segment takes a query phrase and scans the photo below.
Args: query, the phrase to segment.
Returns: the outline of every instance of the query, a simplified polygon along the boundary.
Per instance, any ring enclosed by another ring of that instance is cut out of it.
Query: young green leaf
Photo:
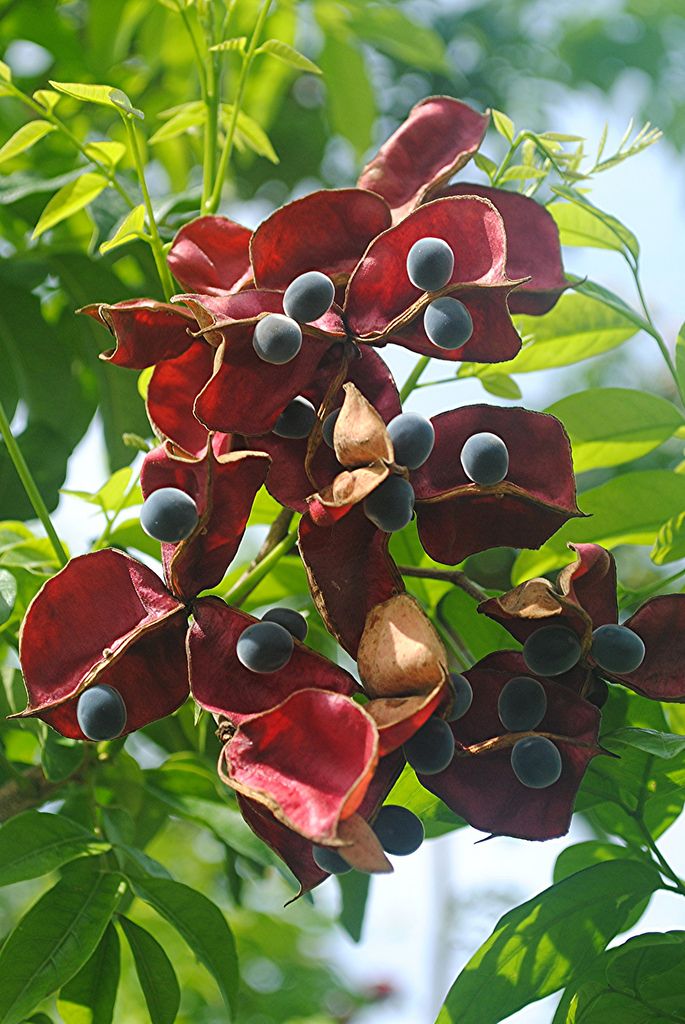
[[[3,625],[11,616],[17,596],[17,582],[15,577],[6,569],[0,569],[0,625]]]
[[[20,127],[0,149],[0,164],[12,159],[29,149],[41,139],[55,130],[56,126],[45,120],[34,120]]]
[[[70,777],[80,766],[83,762],[84,756],[84,745],[82,741],[64,737],[52,729],[48,729],[45,741],[41,754],[41,764],[46,778],[54,782],[60,782]]]
[[[530,164],[526,165],[513,165],[506,169],[503,174],[499,177],[498,183],[501,184],[511,181],[524,181],[545,178],[548,172],[542,168]]]
[[[376,105],[375,94],[369,79],[365,61],[358,48],[350,42],[327,33],[319,60],[321,68],[326,80],[328,109],[333,130],[348,140],[358,155],[362,154],[371,146],[373,129],[376,118]]]
[[[52,90],[40,89],[33,92],[33,99],[43,107],[47,112],[52,112],[60,99],[60,95]]]
[[[61,815],[28,810],[9,819],[0,829],[0,885],[6,885],[41,876],[75,859],[100,853],[109,849],[109,844],[99,839],[71,820]]]
[[[162,916],[166,918],[181,935],[195,954],[216,980],[227,1008],[235,1013],[238,982],[237,956],[232,934],[220,910],[201,893],[181,883],[159,878],[136,878],[132,884],[137,896],[149,904]]]
[[[246,36],[235,37],[225,40],[218,44],[211,46],[210,49],[213,52],[237,52],[244,54],[246,50],[247,42],[247,37]],[[259,53],[263,48],[261,47],[254,52]]]
[[[11,82],[12,78],[11,68],[4,62],[0,60],[0,81]]]
[[[102,864],[93,864],[90,858],[71,866],[58,883],[38,900],[17,924],[0,951],[0,1024],[19,1024],[42,1000],[56,991],[78,972],[95,950],[119,902],[122,875],[102,871]]]
[[[64,186],[52,197],[44,209],[32,234],[32,239],[37,238],[49,229],[86,207],[98,197],[108,184],[107,180],[97,173],[88,172]]]
[[[427,838],[432,838],[466,827],[466,822],[455,814],[438,798],[431,793],[420,784],[413,769],[406,766],[387,798],[388,804],[399,804],[410,810],[422,820]]]
[[[142,203],[132,209],[124,218],[121,222],[113,235],[106,241],[100,245],[100,253],[104,254],[141,236],[144,230],[145,222],[145,208]]]
[[[676,370],[681,390],[685,392],[685,324],[684,322],[679,331],[676,341],[675,354]]]
[[[206,109],[203,103],[191,102],[164,113],[170,115],[166,121],[152,136],[149,141],[151,145],[168,141],[204,124],[206,119]]]
[[[613,843],[591,840],[569,846],[562,850],[556,860],[552,879],[557,883],[581,871],[600,863],[619,860],[638,860],[637,852],[633,849]]]
[[[256,50],[256,54],[265,53],[301,71],[316,74],[322,74],[321,69],[312,61],[290,45],[278,39],[269,39]]]
[[[653,562],[657,565],[667,564],[685,557],[685,511],[676,514],[666,521],[660,528],[656,536],[650,556]]]
[[[78,100],[111,107],[114,109],[121,108],[123,103],[129,109],[133,109],[130,100],[123,91],[112,86],[78,83],[59,82],[50,80],[49,84],[57,91]]]
[[[562,420],[572,444],[574,467],[576,473],[595,468],[619,465],[641,457],[667,441],[685,422],[681,413],[671,402],[648,392],[621,388],[591,388],[560,400],[544,410]]]
[[[57,1001],[57,1008],[65,1024],[112,1024],[115,1004],[120,975],[120,945],[118,936],[114,926],[110,921],[96,949],[80,970],[62,989]]]
[[[663,759],[672,759],[685,752],[685,736],[651,729],[631,727],[627,726],[603,735],[603,740],[613,749],[614,744],[627,745]]]
[[[522,398],[522,392],[515,380],[506,374],[486,370],[477,375],[484,389],[488,392],[496,396],[512,400],[516,400]]]
[[[650,865],[629,861],[613,861],[592,866],[547,889],[504,916],[491,935],[471,959],[454,983],[438,1019],[438,1024],[495,1024],[521,1008],[558,990],[583,971],[621,930],[632,907],[661,886],[659,874]]]
[[[279,163],[279,159],[267,134],[257,121],[240,111],[238,115],[237,124],[238,134],[248,147],[261,156],[265,157],[275,164]],[[231,109],[230,105],[224,105],[225,116],[227,117]]]
[[[152,1024],[173,1024],[180,1006],[180,989],[174,968],[163,948],[150,933],[123,915],[119,920],[133,955],[137,974],[145,999]]]
[[[593,542],[612,549],[621,544],[652,544],[665,518],[679,514],[685,506],[685,476],[665,470],[649,470],[623,474],[580,495],[580,505],[589,518],[573,520],[560,529],[550,540],[537,551],[524,551],[517,557],[512,576],[515,583],[543,574],[569,561],[567,542]]]
[[[515,135],[515,127],[513,122],[507,115],[500,111],[493,108],[491,111],[493,125],[499,134],[503,136],[509,143],[513,143]]]
[[[479,153],[476,153],[473,158],[475,163],[478,168],[486,173],[492,182],[497,170],[497,164],[492,160],[483,154]]]
[[[568,273],[567,278],[576,292],[597,300],[628,319],[639,329],[652,333],[651,325],[638,312],[633,309],[619,296],[605,287],[586,278],[581,278]]]

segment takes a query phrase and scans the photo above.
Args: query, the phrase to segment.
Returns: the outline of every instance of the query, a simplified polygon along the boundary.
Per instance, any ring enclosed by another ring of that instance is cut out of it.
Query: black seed
[[[567,627],[559,626],[546,626],[537,630],[528,637],[523,648],[523,657],[528,668],[535,674],[548,677],[558,675],[570,670],[579,662],[581,654],[581,643],[576,633]]]
[[[636,670],[643,662],[645,655],[645,646],[640,636],[632,630],[624,626],[611,624],[601,626],[594,630],[592,638],[591,654],[599,666],[607,672],[614,674],[628,674]]]
[[[468,438],[462,449],[461,456],[461,461],[465,474],[474,482],[483,486],[490,486],[501,482],[507,475],[509,468],[509,456],[507,447],[503,440],[496,435],[488,432],[481,432]]]
[[[152,492],[145,501],[140,511],[140,522],[143,529],[149,536],[161,542],[177,543],[189,537],[197,525],[199,520],[197,507],[192,497],[180,489],[172,487],[163,487]]]
[[[419,468],[428,458],[432,452],[435,440],[435,431],[430,421],[421,415],[414,413],[402,413],[394,418],[388,425],[387,429],[393,444],[395,458],[395,462],[412,470]]]
[[[273,433],[281,437],[291,439],[303,439],[309,435],[316,420],[316,411],[312,403],[303,396],[297,396],[288,404],[279,417],[273,429]]]
[[[444,287],[450,281],[454,268],[454,254],[449,244],[442,239],[433,237],[426,237],[417,241],[409,251],[406,264],[408,276],[412,284],[423,291],[436,291]]]
[[[401,476],[391,475],[364,500],[363,507],[366,516],[381,530],[389,533],[398,531],[408,524],[411,520],[414,508],[415,495],[411,484]]]
[[[524,737],[516,743],[512,749],[511,758],[511,765],[516,776],[524,786],[537,789],[546,788],[554,784],[559,779],[562,769],[562,760],[559,750],[552,741],[545,737],[540,736]]]
[[[302,344],[302,332],[297,322],[287,316],[272,313],[257,322],[253,337],[253,347],[258,357],[268,363],[278,365],[286,364],[297,356]]]
[[[455,746],[454,737],[448,724],[442,718],[432,717],[404,744],[403,749],[407,762],[420,774],[436,774],[444,770],[451,762],[454,755]]]
[[[78,699],[76,713],[78,725],[87,738],[94,741],[111,740],[120,735],[126,726],[127,718],[126,706],[119,692],[111,686],[104,684],[98,684],[84,690]]]
[[[266,621],[254,623],[246,628],[238,639],[236,646],[236,654],[239,661],[249,670],[258,673],[271,673],[284,667],[291,658],[294,648],[292,634],[281,625],[275,622]]]
[[[517,676],[507,682],[500,693],[498,701],[498,714],[503,725],[509,732],[521,732],[535,729],[543,719],[547,709],[547,699],[545,691],[540,682],[528,676]]]
[[[473,324],[471,316],[465,305],[457,299],[445,296],[434,300],[427,307],[424,313],[424,328],[430,341],[438,347],[448,350],[453,350],[459,348],[469,340],[473,332]]]
[[[286,315],[301,323],[309,323],[318,319],[330,309],[335,296],[335,288],[333,282],[324,274],[317,271],[312,271],[301,274],[287,287],[283,299],[283,307]]]
[[[306,619],[296,610],[285,607],[276,607],[267,611],[262,617],[262,621],[267,622],[275,622],[287,630],[293,637],[301,642],[305,640],[308,629]]]
[[[412,812],[403,806],[395,805],[384,805],[380,810],[372,826],[384,850],[389,854],[402,856],[411,854],[417,850],[424,840],[424,828],[420,819]]]

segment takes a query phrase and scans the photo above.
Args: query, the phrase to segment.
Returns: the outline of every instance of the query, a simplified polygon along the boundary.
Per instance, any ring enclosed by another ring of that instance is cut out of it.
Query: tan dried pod
[[[335,424],[333,438],[336,457],[341,464],[348,468],[368,466],[380,460],[390,463],[394,462],[394,450],[383,419],[353,383],[344,384],[345,397],[342,407]]]
[[[324,505],[330,507],[341,507],[347,505],[355,505],[361,502],[385,480],[389,474],[387,466],[382,462],[378,462],[373,465],[363,467],[350,471],[344,471],[337,476],[331,485],[314,496]]]
[[[375,833],[366,820],[360,815],[355,813],[338,824],[337,837],[344,844],[335,847],[336,851],[352,867],[358,870],[369,873],[391,873],[393,868],[384,851]]]
[[[359,672],[367,693],[372,697],[388,697],[424,694],[443,681],[447,672],[447,657],[445,649],[436,631],[418,602],[408,594],[399,594],[374,607],[368,615],[360,642],[357,658]]]
[[[550,582],[542,578],[535,578],[521,584],[514,589],[497,598],[497,603],[505,613],[519,617],[531,619],[539,619],[561,614],[563,607],[558,595]]]

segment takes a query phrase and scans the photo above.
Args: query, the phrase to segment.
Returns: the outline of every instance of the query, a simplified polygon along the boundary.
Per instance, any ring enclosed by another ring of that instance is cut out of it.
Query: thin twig
[[[404,576],[432,579],[453,584],[464,590],[467,594],[480,603],[489,600],[489,595],[479,585],[472,580],[462,570],[441,570],[419,567],[399,566],[400,573]]]

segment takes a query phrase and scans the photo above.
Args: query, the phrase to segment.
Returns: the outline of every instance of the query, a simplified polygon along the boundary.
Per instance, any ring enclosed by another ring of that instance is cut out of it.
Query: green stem
[[[143,160],[136,128],[133,118],[128,115],[123,115],[127,133],[132,158],[137,172],[147,216],[151,239],[151,248],[165,297],[168,301],[175,291],[171,274],[167,265],[162,242],[155,219],[151,200],[146,181]]]
[[[133,475],[120,500],[116,506],[112,511],[111,518],[105,517],[107,521],[104,529],[101,535],[92,547],[93,551],[99,550],[107,546],[114,526],[127,501],[137,484],[140,474],[140,470]]]
[[[643,820],[638,816],[632,815],[644,837],[645,843],[656,860],[661,871],[668,879],[674,883],[676,891],[680,894],[685,896],[685,885],[677,874],[662,855]]]
[[[3,405],[0,400],[0,432],[5,443],[8,453],[36,515],[41,521],[54,550],[58,562],[62,568],[67,564],[68,558],[51,521],[49,513],[22,453],[11,431],[10,424]]]
[[[211,214],[216,213],[221,200],[222,189],[233,147],[237,123],[245,87],[256,48],[266,20],[272,0],[264,0],[245,54],[243,58],[230,120],[220,158],[218,170],[212,193],[206,211]]]
[[[99,160],[88,153],[86,144],[82,143],[61,120],[53,113],[47,110],[34,100],[13,85],[9,85],[12,94],[42,118],[53,124],[75,147],[107,180],[131,209],[136,205],[117,179],[115,173]]]
[[[639,275],[639,270],[637,262],[627,259],[633,278],[644,316],[651,329],[651,335],[657,343],[666,364],[675,384],[681,402],[685,405],[685,389],[679,380],[677,371],[667,346],[663,338],[655,325],[646,302]]]
[[[203,168],[203,189],[200,209],[210,211],[212,190],[217,160],[220,101],[220,55],[216,53],[210,53],[210,59],[208,64],[207,89],[205,98],[206,116],[204,139]]]
[[[430,362],[430,357],[426,356],[422,356],[418,360],[401,389],[400,394],[400,400],[403,404],[415,388],[420,378]]]
[[[200,51],[186,8],[179,4],[179,13],[182,19],[193,49],[196,61],[200,82],[200,87],[203,100],[207,94],[207,81],[204,60]]]
[[[249,595],[282,557],[290,552],[296,543],[298,531],[294,526],[283,539],[249,572],[222,596],[227,603],[238,607]]]
[[[398,566],[400,573],[404,576],[419,578],[430,579],[451,584],[457,586],[479,603],[489,600],[489,594],[484,590],[461,570],[443,570],[410,566]]]

